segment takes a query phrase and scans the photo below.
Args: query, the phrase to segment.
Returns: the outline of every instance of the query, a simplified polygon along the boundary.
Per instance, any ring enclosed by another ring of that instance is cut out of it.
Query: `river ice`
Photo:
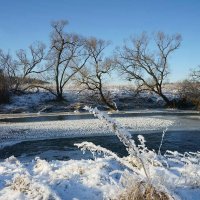
[[[3,146],[6,142],[15,141],[37,139],[49,138],[68,137],[93,136],[91,135],[109,135],[113,134],[102,124],[104,123],[97,119],[82,119],[80,120],[74,120],[52,121],[31,122],[15,123],[0,123],[0,135],[1,145]],[[167,127],[171,127],[174,122],[173,120],[165,119],[157,119],[149,117],[129,117],[127,118],[114,118],[118,121],[125,127],[130,130],[134,130],[135,132],[140,131],[159,130],[163,130]]]

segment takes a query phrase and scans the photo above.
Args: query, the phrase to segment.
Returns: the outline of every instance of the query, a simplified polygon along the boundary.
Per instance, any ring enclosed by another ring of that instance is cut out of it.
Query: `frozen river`
[[[20,159],[32,159],[36,156],[49,160],[56,159],[65,160],[72,159],[79,159],[85,157],[91,157],[91,154],[88,153],[84,155],[73,144],[84,141],[89,141],[107,148],[122,156],[126,156],[126,150],[113,133],[109,131],[103,123],[89,114],[73,114],[59,113],[61,114],[21,115],[14,115],[11,117],[5,116],[1,116],[0,121],[0,138],[1,142],[0,159],[6,158],[12,155],[14,155]],[[162,151],[164,153],[167,149],[180,152],[191,151],[200,151],[200,117],[198,112],[178,112],[170,111],[171,112],[160,111],[156,112],[146,111],[134,112],[110,114],[110,115],[125,127],[133,134],[133,138],[136,139],[138,134],[145,134],[146,143],[148,148],[158,150],[162,135],[162,131],[168,128],[163,142]],[[6,144],[13,144],[9,146]]]
[[[33,159],[37,156],[43,159],[50,160],[67,160],[71,159],[92,158],[91,154],[87,152],[84,154],[74,146],[74,143],[80,143],[84,141],[92,142],[97,145],[100,145],[116,153],[120,156],[127,156],[127,151],[123,145],[116,136],[94,136],[90,137],[63,138],[31,141],[26,141],[10,146],[0,149],[0,159],[4,159],[13,155],[20,160],[28,159],[29,161]],[[163,144],[161,148],[161,152],[163,153],[167,150],[176,151],[182,153],[191,151],[192,152],[200,151],[200,131],[190,131],[168,131],[164,137]],[[156,151],[158,151],[162,135],[163,134],[159,132],[144,135],[146,140],[146,144],[149,149],[153,149]],[[137,140],[137,134],[133,134],[133,139]]]

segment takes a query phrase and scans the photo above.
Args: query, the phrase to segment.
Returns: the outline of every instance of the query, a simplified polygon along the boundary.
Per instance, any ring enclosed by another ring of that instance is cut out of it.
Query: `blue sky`
[[[112,41],[112,48],[121,44],[123,40],[132,35],[139,34],[144,31],[150,32],[163,31],[170,34],[175,33],[181,33],[183,40],[181,47],[170,59],[171,74],[168,80],[173,81],[181,80],[186,77],[190,69],[200,64],[200,0],[0,0],[0,48],[4,50],[9,50],[13,52],[18,49],[23,48],[27,48],[33,41],[41,41],[48,43],[50,28],[50,23],[52,20],[67,19],[69,24],[66,30],[70,32],[75,32],[85,36],[93,36]]]

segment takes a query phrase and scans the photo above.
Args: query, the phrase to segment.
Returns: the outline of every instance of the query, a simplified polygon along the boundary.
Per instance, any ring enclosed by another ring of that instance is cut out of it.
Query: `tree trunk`
[[[117,108],[115,106],[108,102],[108,101],[105,97],[102,91],[100,90],[99,90],[101,98],[103,102],[104,103],[110,108],[113,110],[117,110]]]
[[[165,102],[167,107],[173,108],[176,107],[176,106],[174,101],[170,101],[162,92],[159,94]]]
[[[57,101],[61,101],[64,100],[63,94],[60,90],[57,94],[56,99]]]

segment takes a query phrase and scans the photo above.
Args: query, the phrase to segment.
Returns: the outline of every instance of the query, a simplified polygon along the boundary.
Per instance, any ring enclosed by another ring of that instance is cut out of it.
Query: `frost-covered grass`
[[[143,190],[146,183],[146,178],[142,171],[138,168],[132,169],[118,161],[111,155],[104,158],[97,158],[94,160],[81,160],[59,161],[53,161],[49,162],[37,158],[30,163],[24,164],[20,163],[16,158],[11,157],[0,163],[0,200],[21,199],[59,199],[70,200],[75,199],[86,200],[118,199],[128,195],[138,184],[142,184]],[[194,170],[195,164],[188,165],[184,162],[178,163],[171,161],[170,163],[170,167],[165,167],[150,165],[149,173],[150,173],[152,183],[157,190],[171,195],[176,199],[186,199],[197,200],[200,194],[199,183],[199,177],[195,174],[199,172],[199,166],[197,163]],[[130,157],[125,158],[121,158],[121,161],[130,165],[134,166]]]
[[[112,182],[112,176],[109,175],[110,172],[117,169],[124,169],[118,163],[109,158],[99,158],[95,160],[84,160],[76,161],[72,160],[68,161],[57,161],[47,162],[44,160],[37,159],[30,163],[26,165],[21,164],[17,159],[13,157],[6,160],[2,163],[0,163],[0,199],[48,199],[83,199],[94,200],[92,199],[100,200],[112,196],[114,197],[118,190],[117,184],[116,187]],[[114,176],[114,180],[116,179]]]
[[[95,152],[101,152],[105,155],[111,156],[116,160],[131,170],[131,172],[128,172],[126,179],[128,179],[132,176],[134,177],[125,187],[125,193],[120,195],[120,199],[141,199],[178,199],[183,197],[185,199],[192,197],[193,199],[197,197],[200,193],[200,152],[188,152],[181,154],[177,152],[168,151],[162,156],[159,149],[158,155],[154,150],[150,150],[145,146],[145,142],[144,136],[138,135],[138,139],[140,143],[137,147],[129,132],[115,120],[104,114],[95,109],[87,107],[85,108],[88,110],[96,116],[111,128],[115,133],[121,142],[125,145],[129,155],[128,157],[122,159],[108,150],[90,143],[85,142],[80,144],[75,144],[84,151],[89,150],[94,153]],[[185,189],[194,192],[194,194],[184,194],[182,193]],[[163,138],[165,133],[163,132]],[[162,146],[162,140],[161,143]]]
[[[106,149],[88,142],[84,142],[76,145],[84,152],[89,150],[93,155],[94,160],[84,160],[54,161],[48,162],[39,158],[35,158],[32,162],[26,163],[20,163],[16,158],[11,157],[0,163],[0,199],[58,199],[75,200],[79,199],[90,200],[98,200],[107,199],[111,200],[126,199],[145,199],[149,200],[160,199],[166,200],[171,199],[187,199],[198,200],[200,195],[200,152],[191,152],[183,154],[176,152],[167,151],[164,155],[148,149],[145,145],[145,138],[139,134],[138,139],[140,144],[136,145],[134,140],[132,140],[131,135],[124,126],[119,123],[120,118],[114,119],[100,112],[96,109],[86,108],[101,120],[101,124],[100,128],[107,127],[116,134],[122,143],[126,146],[129,156],[122,158],[110,151]]]

